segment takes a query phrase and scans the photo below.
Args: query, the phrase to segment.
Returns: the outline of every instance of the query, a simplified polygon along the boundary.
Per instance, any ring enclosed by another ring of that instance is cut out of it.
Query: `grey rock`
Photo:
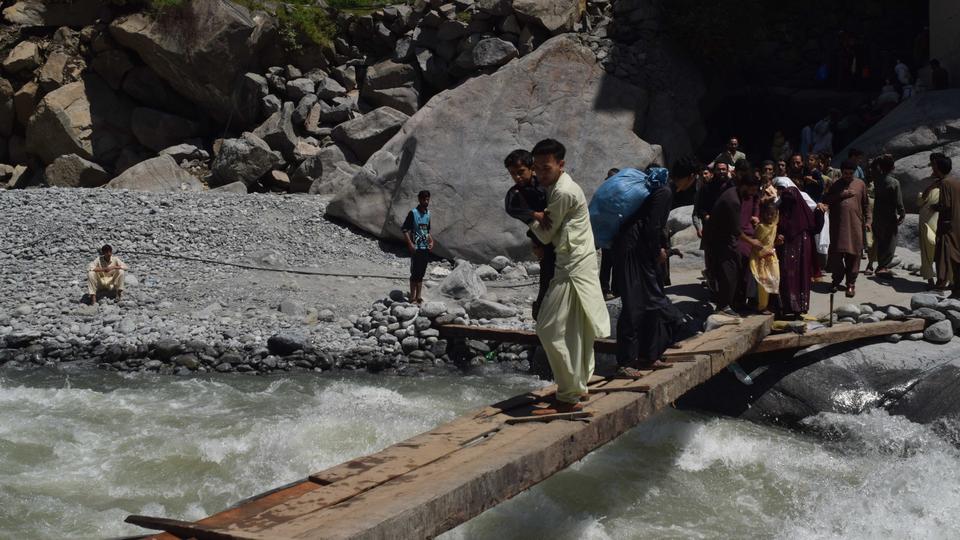
[[[419,338],[412,336],[404,338],[401,342],[401,346],[404,353],[408,354],[415,350],[419,347]]]
[[[190,353],[174,356],[170,361],[177,366],[181,366],[190,370],[195,370],[200,367],[200,362],[196,355]]]
[[[419,308],[413,305],[397,304],[391,308],[391,314],[396,317],[400,321],[410,321],[415,319],[419,313]]]
[[[247,186],[242,182],[233,182],[212,189],[211,191],[218,192],[226,193],[243,194],[247,194],[248,190]]]
[[[271,149],[279,151],[289,160],[293,160],[293,153],[299,139],[294,127],[293,118],[295,107],[293,102],[285,102],[280,111],[274,113],[252,132],[268,144]]]
[[[477,298],[485,294],[487,290],[472,264],[465,261],[458,261],[457,265],[447,277],[443,279],[440,285],[440,291],[445,295],[456,299]]]
[[[947,310],[945,313],[946,319],[951,323],[952,327],[955,332],[960,331],[960,311],[951,310]]]
[[[288,316],[296,318],[303,318],[307,313],[306,308],[299,302],[291,298],[283,298],[278,306],[278,310]]]
[[[302,334],[282,333],[271,336],[268,340],[267,346],[271,354],[282,356],[286,356],[298,351],[305,349],[309,344],[309,340]]]
[[[582,13],[583,5],[577,0],[514,0],[512,4],[513,10],[521,21],[536,23],[552,33],[567,32],[573,30]]]
[[[287,82],[285,87],[287,99],[292,101],[297,102],[307,95],[314,95],[316,85],[310,78],[297,78]]]
[[[848,304],[836,308],[835,312],[838,318],[852,318],[857,319],[861,314],[861,312],[858,305],[854,304]]]
[[[59,187],[98,187],[104,185],[109,179],[108,173],[99,165],[74,154],[68,154],[57,158],[44,169],[44,180],[49,185]]]
[[[193,138],[201,134],[201,127],[198,123],[173,115],[152,109],[140,107],[133,110],[131,119],[132,131],[137,140],[145,147],[158,152],[163,149],[177,144],[187,139]]]
[[[157,155],[168,155],[179,163],[186,161],[207,159],[210,155],[205,151],[192,144],[183,143],[164,148]]]
[[[106,187],[114,189],[124,189],[162,193],[167,192],[194,191],[202,191],[202,185],[198,179],[180,167],[172,157],[164,155],[142,162],[128,169],[109,182]]]
[[[181,95],[196,103],[217,120],[223,122],[233,118],[241,125],[251,125],[257,118],[236,117],[250,112],[245,108],[235,107],[240,79],[257,61],[261,47],[275,34],[269,29],[274,22],[270,17],[253,17],[246,8],[233,3],[232,2],[187,2],[181,7],[177,18],[172,22],[163,17],[153,17],[146,10],[119,17],[109,24],[110,33],[121,45],[136,52],[141,59]],[[198,39],[181,39],[185,35],[193,35]]]
[[[279,112],[282,108],[283,104],[282,100],[278,97],[272,94],[266,96],[261,99],[261,105],[262,111],[268,118],[275,113]]]
[[[903,310],[896,306],[889,306],[885,312],[887,320],[902,321],[907,319],[907,314]]]
[[[0,78],[0,137],[9,137],[13,132],[16,121],[16,111],[14,103],[15,92],[11,83],[5,79]],[[3,157],[5,151],[1,148],[4,144],[0,143],[0,157]]]
[[[251,133],[244,133],[240,139],[228,139],[223,141],[220,150],[212,164],[212,170],[211,185],[222,185],[235,182],[241,182],[248,186],[252,185],[265,174],[282,163],[282,159],[276,152],[272,151],[269,145],[259,137]]]
[[[41,50],[38,44],[30,41],[22,41],[12,48],[2,63],[3,68],[7,73],[14,74],[24,71],[32,71],[39,67],[42,61]]]
[[[230,363],[226,362],[221,362],[223,363],[220,363],[215,367],[216,371],[223,373],[229,372],[233,371],[233,367]]]
[[[487,281],[493,281],[498,280],[500,276],[498,271],[494,268],[488,265],[481,265],[477,267],[476,272],[477,276],[482,280]]]
[[[331,72],[331,77],[335,79],[342,87],[346,91],[351,91],[357,88],[357,77],[356,68],[351,65],[344,65],[334,68]]]
[[[420,314],[432,320],[438,317],[447,311],[447,306],[442,302],[431,301],[423,304],[420,309]]]
[[[495,269],[498,272],[503,270],[507,267],[513,264],[509,258],[502,255],[498,255],[492,259],[488,265]]]
[[[947,298],[940,301],[934,308],[940,311],[945,312],[952,310],[953,311],[960,311],[960,300],[953,298]]]
[[[525,267],[521,265],[522,266],[513,266],[505,268],[501,274],[501,278],[508,280],[515,280],[524,279],[528,277]]]
[[[951,322],[946,320],[942,320],[931,325],[926,328],[923,333],[924,339],[929,342],[941,344],[950,342],[954,336],[954,330]]]
[[[516,311],[514,308],[492,301],[481,299],[473,299],[464,306],[470,316],[474,318],[486,318],[490,319],[497,318],[508,318],[516,315]]]
[[[409,117],[408,115],[389,107],[380,107],[362,116],[338,125],[332,132],[333,138],[350,148],[361,162],[365,161],[397,133]]]
[[[913,317],[921,318],[929,323],[933,323],[942,321],[946,318],[944,314],[932,308],[922,307],[913,311]]]
[[[890,343],[897,343],[901,341],[903,337],[899,334],[891,334],[887,336],[886,337],[886,341]]]
[[[326,77],[319,82],[316,89],[317,96],[321,99],[327,100],[341,97],[347,94],[348,90],[341,83],[334,79],[329,77]],[[354,85],[356,84],[354,80]]]
[[[916,310],[920,308],[936,308],[940,301],[940,298],[936,295],[924,293],[918,293],[911,296],[910,306],[912,310]]]
[[[495,68],[503,65],[515,58],[519,56],[518,50],[512,43],[498,38],[488,38],[480,41],[472,50],[472,62],[475,67],[480,68]]]
[[[133,134],[129,131],[133,106],[112,91],[98,76],[90,74],[80,81],[65,85],[44,96],[29,120],[26,131],[26,145],[29,152],[40,157],[44,163],[51,163],[60,155],[75,154],[85,159],[101,163],[111,163],[119,156],[121,149],[133,143]]]

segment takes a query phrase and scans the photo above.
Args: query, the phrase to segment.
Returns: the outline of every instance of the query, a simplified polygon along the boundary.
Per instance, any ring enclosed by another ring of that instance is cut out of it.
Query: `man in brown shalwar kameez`
[[[846,278],[846,296],[851,298],[855,296],[855,284],[859,272],[860,258],[864,243],[864,230],[871,231],[871,216],[865,182],[853,176],[857,165],[851,161],[845,161],[841,166],[841,177],[829,188],[822,201],[829,206],[830,226],[830,245],[828,255],[828,265],[832,271],[832,284],[835,291],[840,289],[841,282]]]
[[[960,267],[960,177],[952,173],[952,159],[942,155],[931,156],[931,163],[934,177],[941,179],[941,186],[939,212],[939,219],[937,231],[936,259],[939,283],[945,283],[952,278],[952,298],[960,297]]]

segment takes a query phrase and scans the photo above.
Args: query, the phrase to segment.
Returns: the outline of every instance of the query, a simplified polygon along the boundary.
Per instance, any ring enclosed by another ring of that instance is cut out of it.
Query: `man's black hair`
[[[429,198],[431,195],[429,191],[427,190],[422,190],[418,193],[417,197],[418,199],[423,198]]]
[[[945,175],[950,173],[952,169],[952,159],[941,153],[931,154],[931,164],[941,173]]]
[[[884,154],[876,158],[876,164],[880,171],[884,174],[888,173],[894,169],[895,165],[895,161],[892,155],[888,154]]]
[[[108,251],[112,253],[113,249],[111,245],[107,244],[106,244],[101,247],[100,252],[102,254]]]
[[[771,160],[765,160],[760,163],[760,167],[761,169],[767,166],[770,166],[775,168],[776,164]]]
[[[753,186],[760,187],[760,181],[754,173],[753,169],[750,167],[748,162],[746,167],[737,167],[736,182],[736,186]]]
[[[853,170],[855,171],[857,167],[856,163],[851,160],[848,159],[843,161],[840,166],[841,171],[846,170]]]
[[[732,167],[735,165],[734,164],[732,160],[729,156],[723,155],[714,161],[715,166],[718,163],[723,163],[727,165],[728,167]]]
[[[700,165],[696,159],[690,156],[686,156],[678,159],[674,162],[672,170],[670,171],[672,178],[685,178],[696,174],[700,169]]]
[[[848,153],[848,157],[852,158],[856,156],[863,156],[864,152],[861,150],[855,148],[851,148]]]
[[[530,152],[524,149],[516,149],[509,153],[504,160],[504,166],[507,168],[522,165],[528,168],[532,167],[534,161],[533,156]]]
[[[537,156],[541,156],[552,155],[557,161],[564,160],[565,156],[565,147],[559,142],[553,139],[544,139],[537,143],[532,150],[532,155]]]
[[[608,178],[619,173],[621,169],[616,168],[612,168],[608,170],[607,174],[607,178]]]

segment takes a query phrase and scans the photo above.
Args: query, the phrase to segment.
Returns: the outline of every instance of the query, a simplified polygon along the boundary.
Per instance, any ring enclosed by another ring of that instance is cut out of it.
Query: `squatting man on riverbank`
[[[125,272],[129,267],[118,257],[113,255],[113,248],[109,245],[105,245],[100,248],[100,253],[88,267],[88,292],[91,304],[96,304],[98,294],[102,292],[115,294],[117,301],[121,298],[123,292]]]

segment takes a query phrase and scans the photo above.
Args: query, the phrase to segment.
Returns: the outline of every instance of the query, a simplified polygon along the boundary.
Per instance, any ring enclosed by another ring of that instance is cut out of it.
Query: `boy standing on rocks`
[[[565,147],[554,139],[544,139],[531,150],[534,157],[534,171],[547,194],[547,209],[542,212],[534,212],[530,230],[545,244],[553,243],[556,254],[555,276],[550,282],[540,309],[536,332],[547,356],[558,386],[555,408],[538,409],[534,413],[539,415],[582,410],[580,400],[587,396],[587,384],[594,371],[594,338],[609,336],[610,322],[600,285],[594,239],[586,199],[582,190],[564,170]]]
[[[100,254],[88,267],[88,288],[91,304],[96,304],[98,291],[115,291],[117,301],[121,298],[123,291],[125,272],[128,268],[118,257],[114,256],[110,245],[105,245],[100,249]]]
[[[422,294],[422,285],[430,253],[435,245],[430,233],[431,217],[428,208],[430,200],[430,192],[424,189],[418,193],[418,206],[411,210],[407,216],[402,226],[402,231],[406,239],[407,245],[411,253],[410,302],[419,304],[423,303]]]

